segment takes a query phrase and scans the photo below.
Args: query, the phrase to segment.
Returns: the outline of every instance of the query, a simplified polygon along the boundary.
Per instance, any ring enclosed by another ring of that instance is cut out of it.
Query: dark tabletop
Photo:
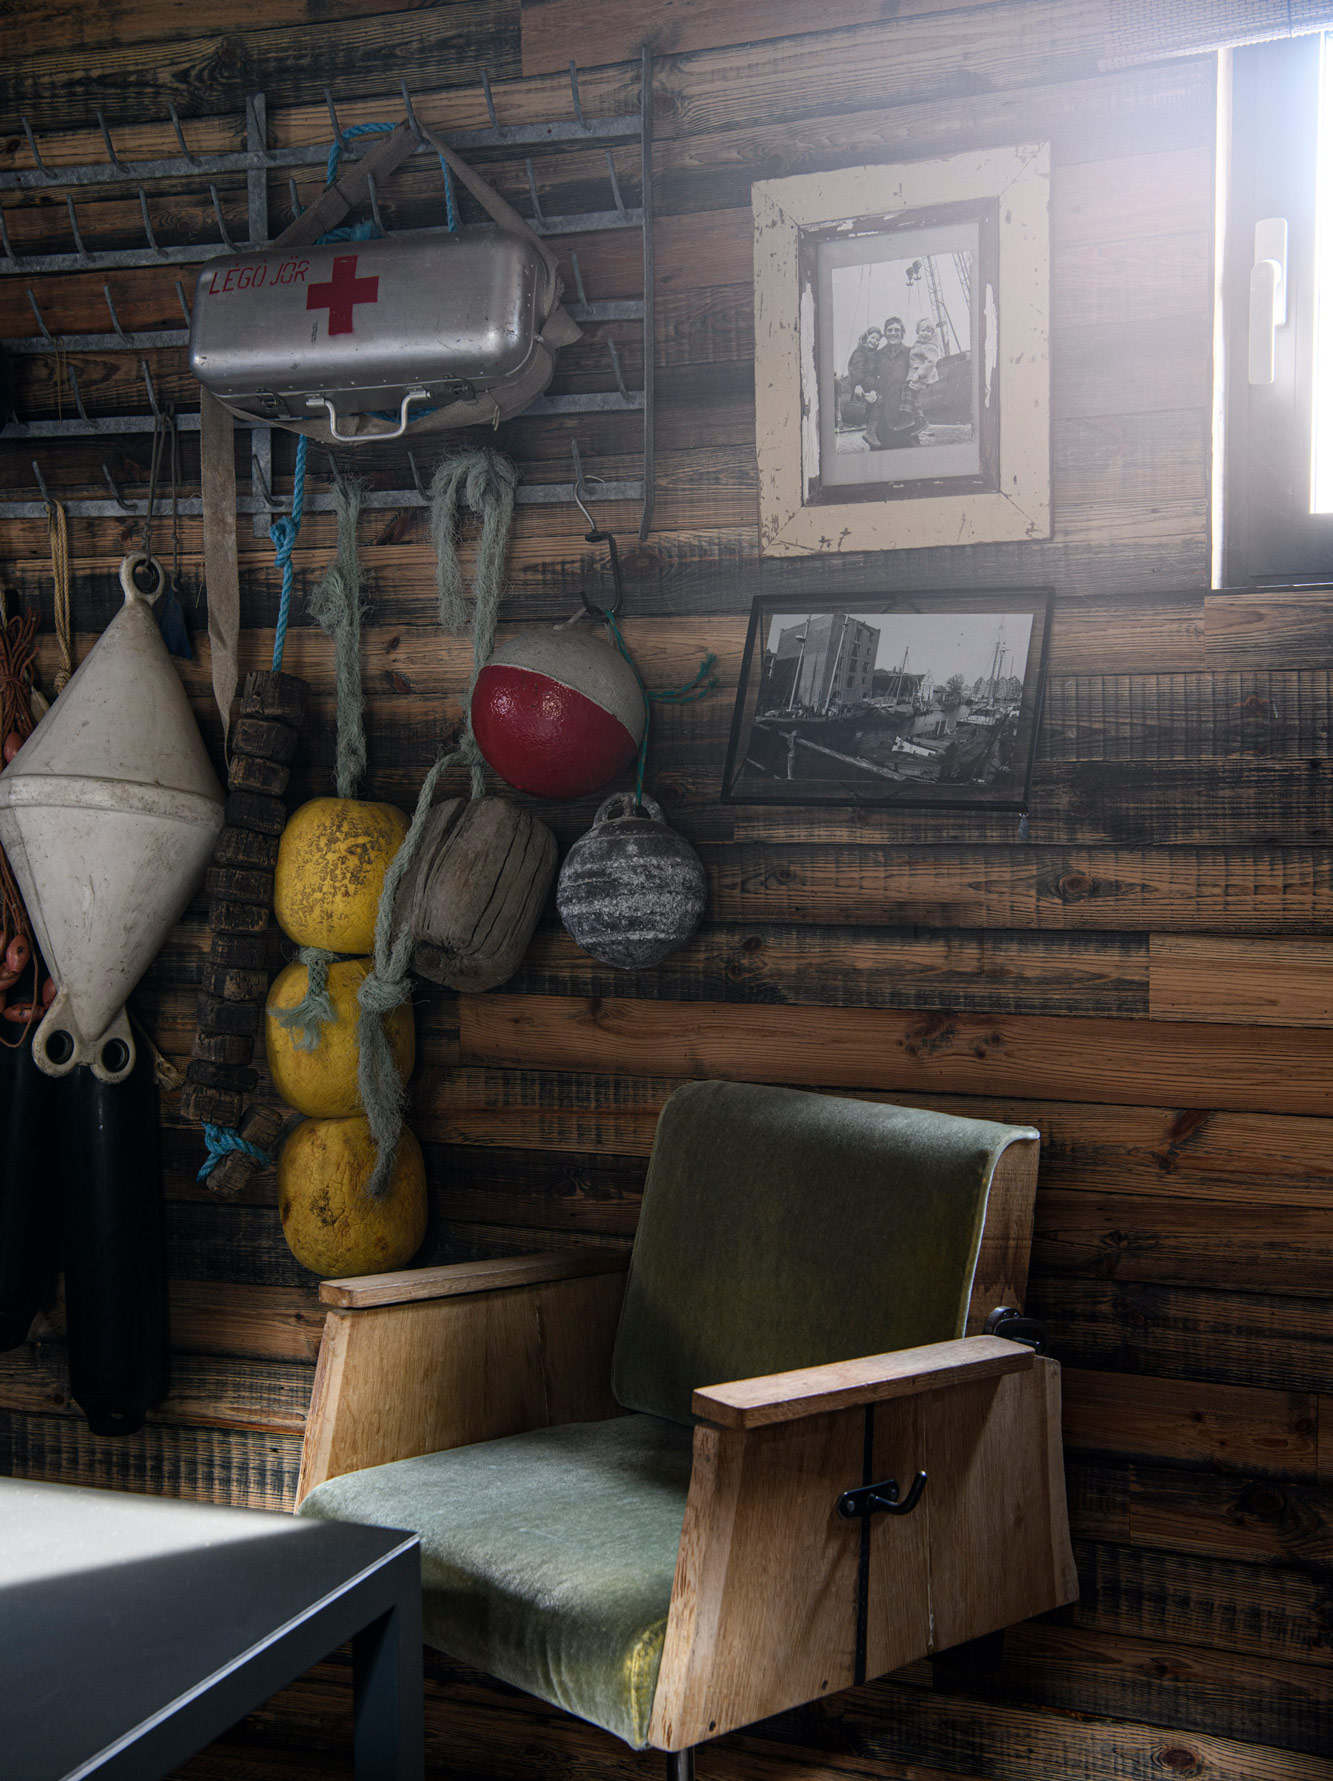
[[[109,1491],[0,1479],[0,1774],[4,1781],[39,1781],[70,1775],[154,1719],[175,1710],[258,1646],[415,1540],[400,1532]]]

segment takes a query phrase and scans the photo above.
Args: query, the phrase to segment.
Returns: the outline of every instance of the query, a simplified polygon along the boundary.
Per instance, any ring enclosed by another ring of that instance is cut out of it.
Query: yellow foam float
[[[324,796],[307,802],[291,814],[281,838],[274,882],[274,911],[281,929],[299,945],[350,954],[366,954],[372,950],[377,912],[386,871],[407,833],[410,820],[392,804]]]
[[[327,988],[334,1019],[318,1027],[318,1043],[308,1050],[298,1044],[299,1030],[283,1023],[277,1016],[302,1002],[308,986],[308,968],[298,960],[288,965],[271,984],[266,1007],[265,1038],[268,1067],[278,1094],[289,1105],[307,1117],[350,1117],[363,1111],[356,1083],[360,1051],[358,1040],[358,991],[371,970],[372,960],[368,957],[336,961],[329,966]],[[415,1064],[415,1028],[411,1005],[406,1002],[382,1019],[400,1080],[407,1081]]]
[[[377,1199],[365,1191],[376,1160],[376,1147],[365,1117],[304,1120],[282,1145],[277,1168],[279,1208],[284,1236],[297,1261],[324,1278],[386,1272],[405,1265],[419,1249],[426,1230],[427,1200],[424,1162],[417,1138],[404,1127],[389,1188]]]

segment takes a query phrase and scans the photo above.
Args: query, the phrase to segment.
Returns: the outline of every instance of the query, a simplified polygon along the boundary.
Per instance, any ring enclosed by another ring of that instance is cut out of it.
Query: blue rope
[[[205,1162],[198,1172],[197,1180],[205,1181],[220,1161],[229,1153],[243,1153],[266,1167],[274,1161],[271,1153],[244,1139],[234,1129],[204,1122],[203,1127],[204,1138],[209,1154]]]
[[[275,566],[281,570],[282,580],[279,610],[275,631],[272,669],[275,674],[281,669],[289,618],[294,573],[291,560],[302,522],[303,514],[308,437],[303,434],[298,439],[295,462],[291,516],[278,517],[270,527],[270,536],[275,548]]]
[[[344,128],[341,139],[335,139],[330,147],[327,165],[326,185],[332,185],[335,181],[343,149],[352,139],[373,134],[389,134],[397,127],[390,122],[370,122]],[[444,159],[440,156],[440,164],[445,186],[447,221],[446,226],[451,233],[458,229],[458,215],[451,172]],[[321,238],[321,242],[346,239],[366,239],[367,237],[335,230]]]
[[[717,686],[717,677],[711,671],[718,660],[712,651],[706,655],[691,680],[678,687],[650,691],[645,685],[612,613],[606,612],[605,617],[617,648],[635,675],[644,703],[644,729],[637,757],[635,794],[636,806],[642,805],[644,779],[652,703],[690,703],[701,699]]]

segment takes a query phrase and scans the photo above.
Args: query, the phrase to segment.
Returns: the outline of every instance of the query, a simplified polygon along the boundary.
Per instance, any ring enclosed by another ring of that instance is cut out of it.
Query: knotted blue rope
[[[276,674],[281,668],[289,620],[291,596],[294,576],[291,559],[303,519],[308,438],[303,434],[298,439],[295,462],[291,516],[279,516],[270,527],[270,536],[275,548],[275,566],[281,570],[282,580],[278,618],[275,630],[272,670]]]
[[[271,1153],[241,1137],[235,1129],[204,1122],[203,1127],[204,1140],[209,1153],[196,1178],[202,1182],[208,1178],[216,1166],[230,1153],[241,1153],[250,1157],[263,1166],[270,1166],[274,1159]]]

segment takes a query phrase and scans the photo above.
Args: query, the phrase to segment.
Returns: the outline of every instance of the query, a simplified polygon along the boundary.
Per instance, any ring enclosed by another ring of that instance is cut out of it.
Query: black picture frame
[[[723,803],[755,805],[819,805],[1027,811],[1046,680],[1053,589],[1001,588],[940,592],[889,592],[849,598],[812,600],[797,594],[756,596],[752,606],[721,791]],[[913,646],[925,654],[911,668]]]

